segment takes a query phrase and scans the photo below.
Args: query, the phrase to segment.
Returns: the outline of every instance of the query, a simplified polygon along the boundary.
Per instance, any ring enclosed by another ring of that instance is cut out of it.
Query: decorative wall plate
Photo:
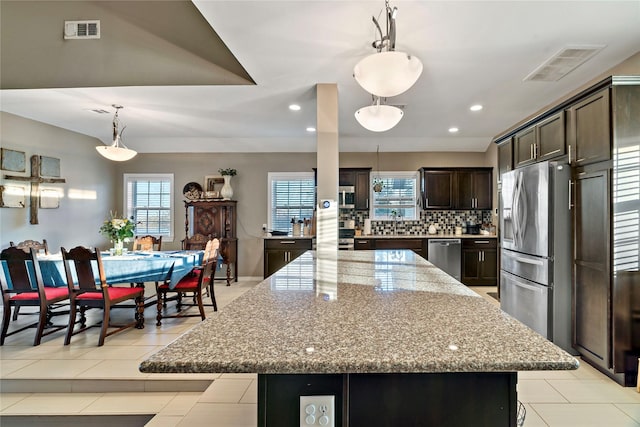
[[[201,185],[196,182],[188,182],[183,188],[183,194],[186,199],[191,200],[197,200],[201,198],[202,190]]]

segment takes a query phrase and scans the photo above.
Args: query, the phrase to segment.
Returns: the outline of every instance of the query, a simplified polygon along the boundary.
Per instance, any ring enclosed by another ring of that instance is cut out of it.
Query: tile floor
[[[31,347],[32,333],[27,331],[8,338],[4,346],[0,348],[0,426],[3,416],[22,415],[64,415],[157,414],[147,425],[153,427],[185,426],[250,427],[257,425],[257,380],[255,374],[141,374],[137,369],[139,361],[170,342],[198,322],[200,318],[166,319],[161,327],[155,327],[155,306],[145,310],[146,327],[142,330],[129,330],[107,338],[104,348],[96,348],[97,329],[73,337],[71,346],[63,346],[63,330],[44,339],[39,347]],[[621,427],[640,426],[640,395],[632,388],[621,387],[584,362],[577,371],[543,372],[520,372],[518,384],[519,400],[525,404],[527,413],[524,425],[528,427],[550,426],[554,427],[575,426]],[[256,284],[256,281],[241,281],[229,287],[218,285],[215,291],[220,309]],[[488,293],[496,290],[490,287],[479,287],[474,289],[492,303],[497,303]]]

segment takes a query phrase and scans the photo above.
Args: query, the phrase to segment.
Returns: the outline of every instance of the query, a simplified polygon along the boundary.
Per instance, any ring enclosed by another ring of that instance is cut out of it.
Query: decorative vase
[[[220,191],[220,194],[224,200],[229,200],[232,198],[233,194],[233,190],[230,184],[231,176],[232,175],[225,175],[223,176],[224,182],[224,184]]]
[[[122,255],[123,253],[123,240],[116,240],[114,243],[114,255]]]

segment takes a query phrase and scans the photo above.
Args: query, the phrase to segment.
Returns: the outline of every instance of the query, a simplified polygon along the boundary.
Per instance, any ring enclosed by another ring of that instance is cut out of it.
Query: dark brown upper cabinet
[[[513,170],[513,143],[511,138],[508,139],[500,143],[497,148],[498,152],[498,180],[500,183],[500,178],[503,173]]]
[[[515,167],[523,166],[528,164],[551,159],[557,157],[566,155],[565,118],[564,110],[553,115],[515,134],[513,138],[514,150],[514,161]]]
[[[611,130],[610,89],[606,88],[600,91],[569,108],[569,161],[572,166],[580,166],[611,159]]]
[[[354,204],[356,210],[365,210],[369,209],[369,190],[370,186],[369,181],[371,168],[339,168],[339,186],[354,186]]]
[[[454,209],[454,201],[453,190],[455,178],[455,170],[432,170],[423,168],[421,175],[421,185],[422,191],[423,209],[430,209],[439,210]]]
[[[492,168],[487,169],[456,170],[457,188],[456,193],[457,197],[455,205],[456,209],[481,209],[483,210],[492,209]]]
[[[421,185],[423,209],[427,210],[478,209],[492,209],[492,168],[461,168],[453,169],[421,168]]]

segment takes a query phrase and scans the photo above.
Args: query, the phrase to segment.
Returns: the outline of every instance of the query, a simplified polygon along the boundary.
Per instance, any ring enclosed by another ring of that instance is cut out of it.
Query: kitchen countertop
[[[208,318],[142,363],[141,372],[244,372],[264,374],[346,373],[512,372],[522,370],[565,370],[578,368],[577,360],[411,251],[406,250],[370,251],[332,251],[324,252],[308,251],[215,314],[208,313]]]

